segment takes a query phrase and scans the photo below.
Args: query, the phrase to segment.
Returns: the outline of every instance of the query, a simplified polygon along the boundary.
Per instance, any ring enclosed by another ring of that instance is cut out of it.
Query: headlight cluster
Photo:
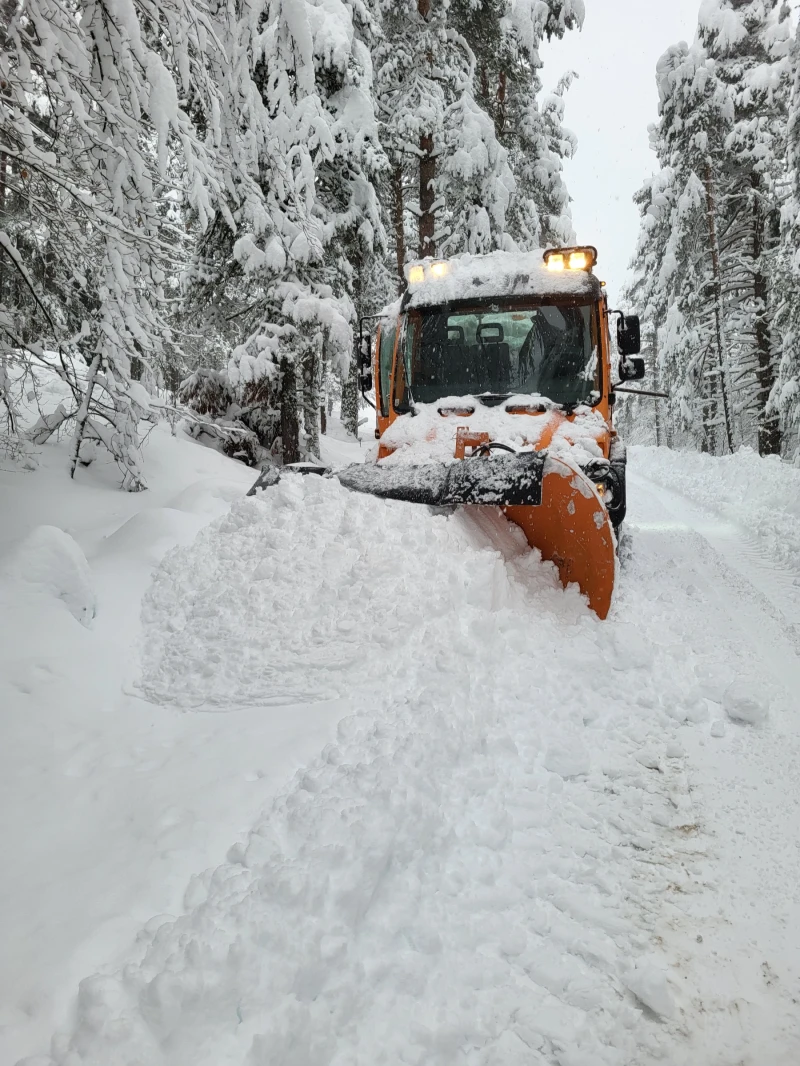
[[[547,269],[553,272],[563,272],[569,270],[576,270],[589,271],[597,264],[597,249],[592,246],[583,246],[571,248],[549,249],[544,252],[543,258]]]
[[[427,259],[420,262],[405,265],[406,278],[409,285],[417,285],[429,280],[440,280],[450,273],[450,263],[443,260],[433,260]]]

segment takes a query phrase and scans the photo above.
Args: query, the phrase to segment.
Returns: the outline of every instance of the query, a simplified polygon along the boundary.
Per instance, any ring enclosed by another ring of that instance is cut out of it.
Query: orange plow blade
[[[615,539],[607,511],[599,499],[590,480],[578,469],[559,458],[548,457],[545,465],[542,489],[542,503],[538,506],[509,506],[504,508],[505,515],[523,530],[530,545],[540,551],[543,558],[556,564],[563,584],[576,583],[588,598],[590,607],[602,619],[606,618],[610,608],[614,585],[616,566]]]

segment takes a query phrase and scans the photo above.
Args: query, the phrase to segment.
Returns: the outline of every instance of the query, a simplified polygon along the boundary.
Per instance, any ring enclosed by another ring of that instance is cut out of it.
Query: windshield
[[[446,396],[532,394],[544,396],[558,404],[571,405],[590,400],[592,391],[599,389],[599,369],[593,330],[593,306],[540,304],[535,306],[503,310],[490,309],[448,311],[436,309],[411,317],[406,332],[403,370],[410,376],[411,393],[417,402],[433,402]]]

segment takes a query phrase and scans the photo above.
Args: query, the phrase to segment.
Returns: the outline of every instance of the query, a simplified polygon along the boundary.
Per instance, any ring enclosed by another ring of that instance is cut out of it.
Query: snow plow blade
[[[432,506],[485,505],[501,506],[507,518],[521,527],[530,545],[557,566],[563,584],[577,583],[595,613],[603,620],[610,609],[616,570],[615,540],[608,514],[591,481],[577,466],[543,452],[525,452],[510,457],[472,458],[453,463],[430,463],[417,466],[380,466],[369,464],[354,464],[336,472],[311,464],[295,464],[283,470],[336,477],[346,488],[381,498]],[[282,474],[273,466],[262,473],[247,495],[277,484]]]
[[[431,463],[418,466],[383,466],[354,464],[334,474],[346,488],[388,499],[437,506],[460,505],[489,505],[504,506],[541,503],[544,453],[530,452],[515,456],[489,459],[474,458],[452,463]]]
[[[283,472],[314,473],[336,478],[348,489],[385,499],[436,506],[477,504],[503,506],[540,503],[545,453],[530,452],[510,457],[487,459],[475,458],[449,464],[434,462],[417,466],[380,467],[372,464],[353,464],[336,472],[311,464],[293,464],[283,468]],[[247,495],[252,495],[277,483],[282,475],[277,468],[270,467],[263,471]]]
[[[512,506],[505,509],[506,516],[523,530],[530,545],[540,551],[543,558],[556,564],[563,584],[576,583],[587,597],[592,610],[603,620],[607,617],[612,600],[616,571],[616,543],[608,512],[600,500],[592,482],[580,469],[558,458],[548,457],[545,464],[540,507]]]

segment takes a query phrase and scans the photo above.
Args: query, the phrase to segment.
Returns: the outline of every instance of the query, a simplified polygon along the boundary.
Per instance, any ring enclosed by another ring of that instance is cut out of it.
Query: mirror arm
[[[670,398],[668,393],[653,391],[640,390],[622,386],[622,383],[612,383],[611,387],[612,391],[617,392],[659,398]]]

